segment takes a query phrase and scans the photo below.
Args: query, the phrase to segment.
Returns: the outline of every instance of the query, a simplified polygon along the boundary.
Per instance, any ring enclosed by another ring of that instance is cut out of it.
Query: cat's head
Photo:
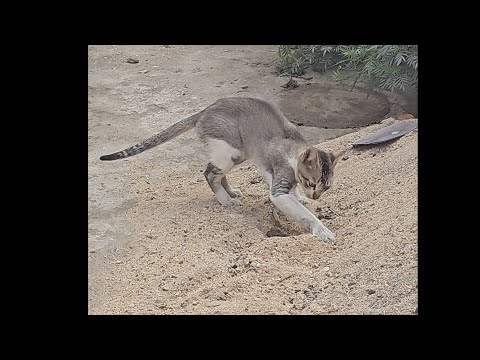
[[[334,168],[337,163],[346,150],[337,152],[326,152],[313,147],[309,147],[300,154],[297,166],[297,179],[303,188],[307,197],[314,199],[318,199],[322,193],[329,189],[333,182]]]

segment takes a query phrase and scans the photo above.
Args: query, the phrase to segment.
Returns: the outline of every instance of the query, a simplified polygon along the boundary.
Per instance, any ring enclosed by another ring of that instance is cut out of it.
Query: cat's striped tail
[[[201,113],[201,112],[189,117],[174,124],[165,130],[138,144],[121,151],[111,154],[101,156],[100,160],[110,161],[129,157],[140,153],[170,140],[193,128],[195,125]]]

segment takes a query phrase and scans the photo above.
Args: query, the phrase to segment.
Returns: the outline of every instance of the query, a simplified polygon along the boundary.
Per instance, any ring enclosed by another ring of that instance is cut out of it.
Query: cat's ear
[[[319,159],[317,151],[315,148],[310,147],[306,149],[301,153],[301,160],[306,164],[304,165],[310,166],[314,165],[314,164],[319,162]]]
[[[346,150],[341,150],[343,151],[330,152],[330,156],[332,163],[333,166],[335,166],[343,155],[346,153]]]

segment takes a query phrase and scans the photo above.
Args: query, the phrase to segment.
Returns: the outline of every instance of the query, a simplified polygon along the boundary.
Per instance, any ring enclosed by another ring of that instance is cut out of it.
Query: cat
[[[205,145],[210,156],[204,175],[217,200],[224,206],[241,205],[241,190],[231,188],[225,176],[233,167],[248,159],[255,165],[266,180],[270,188],[269,197],[273,204],[287,216],[309,227],[311,233],[326,241],[334,241],[335,235],[312,213],[304,205],[308,203],[308,199],[298,193],[297,183],[301,185],[308,198],[317,199],[332,186],[334,170],[336,164],[345,151],[327,152],[308,146],[304,138],[275,105],[263,100],[252,98],[222,98],[203,110],[174,124],[165,130],[138,144],[124,150],[112,154],[101,156],[99,160],[115,160],[135,155],[168,141],[195,127],[199,138]]]

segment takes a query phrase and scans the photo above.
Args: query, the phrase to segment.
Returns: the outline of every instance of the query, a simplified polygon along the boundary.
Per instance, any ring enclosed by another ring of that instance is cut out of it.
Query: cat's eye
[[[308,186],[312,188],[315,188],[316,184],[316,183],[308,181]]]

